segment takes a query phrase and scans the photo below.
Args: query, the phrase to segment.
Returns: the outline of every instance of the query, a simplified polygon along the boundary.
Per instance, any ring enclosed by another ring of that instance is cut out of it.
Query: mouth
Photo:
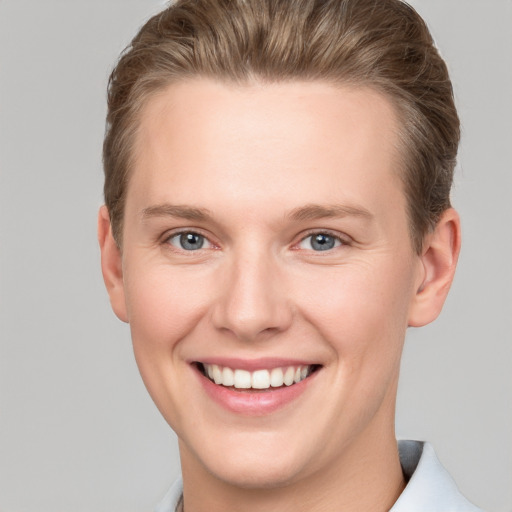
[[[263,392],[276,389],[292,387],[297,384],[307,379],[313,374],[320,369],[321,365],[314,364],[310,365],[292,365],[270,368],[263,368],[252,371],[214,364],[195,362],[195,365],[201,374],[214,384],[236,391],[243,392]]]

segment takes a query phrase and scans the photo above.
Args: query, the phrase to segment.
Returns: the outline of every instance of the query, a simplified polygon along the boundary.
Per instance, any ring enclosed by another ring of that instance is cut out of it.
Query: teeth
[[[231,386],[235,385],[235,381],[234,374],[233,370],[227,367],[224,367],[222,371],[222,384],[226,386]]]
[[[288,367],[284,375],[284,383],[286,386],[290,386],[294,383],[294,379],[295,371],[294,367]]]
[[[279,387],[283,386],[284,382],[284,379],[283,372],[282,368],[273,368],[270,374],[270,385],[273,387]]]
[[[213,365],[212,372],[212,377],[215,383],[217,384],[221,384],[223,380],[222,379],[222,373],[218,365]]]
[[[251,381],[252,385],[252,388],[257,389],[266,389],[270,387],[270,374],[268,370],[259,370],[252,373],[252,377]]]
[[[238,369],[234,371],[234,387],[241,389],[247,389],[251,388],[251,373],[248,371]]]
[[[238,389],[268,389],[271,387],[282,387],[283,385],[290,386],[299,382],[308,377],[312,370],[312,366],[293,366],[274,368],[270,370],[262,369],[251,372],[239,369],[232,369],[228,367],[223,367],[213,364],[203,364],[206,375],[216,384],[228,387],[234,387]]]

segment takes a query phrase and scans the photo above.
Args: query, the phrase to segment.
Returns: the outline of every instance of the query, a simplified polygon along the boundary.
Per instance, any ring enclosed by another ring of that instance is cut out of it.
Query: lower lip
[[[315,372],[305,379],[296,384],[278,388],[272,388],[262,391],[250,391],[246,390],[242,391],[237,391],[231,388],[215,384],[196,369],[196,373],[198,374],[201,384],[209,397],[224,408],[235,413],[256,416],[261,416],[270,414],[285,406],[296,399],[305,392],[307,388],[319,372]]]

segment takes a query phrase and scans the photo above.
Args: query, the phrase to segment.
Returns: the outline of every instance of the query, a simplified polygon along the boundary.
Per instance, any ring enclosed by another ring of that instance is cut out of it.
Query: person
[[[182,474],[158,507],[158,512],[238,510],[353,511],[478,511],[459,492],[427,443],[395,440],[394,417],[400,359],[407,328],[427,325],[439,315],[454,276],[460,245],[460,220],[449,200],[459,138],[459,123],[447,70],[422,19],[407,3],[396,0],[178,0],[146,23],[123,54],[110,78],[104,151],[105,201],[97,219],[103,275],[114,313],[130,325],[135,357],[145,385],[159,410],[178,436]]]

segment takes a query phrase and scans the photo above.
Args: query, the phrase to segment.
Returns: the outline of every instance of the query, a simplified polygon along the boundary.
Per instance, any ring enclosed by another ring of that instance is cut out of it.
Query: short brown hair
[[[121,245],[124,203],[129,179],[133,147],[142,108],[154,94],[175,81],[195,77],[203,77],[243,84],[255,79],[269,82],[299,80],[321,80],[341,84],[372,87],[386,95],[394,105],[399,116],[399,134],[402,162],[401,175],[407,200],[412,243],[416,251],[420,252],[425,234],[435,226],[441,213],[450,206],[450,191],[459,139],[459,122],[447,69],[424,22],[411,6],[399,0],[178,0],[147,21],[120,58],[109,79],[107,126],[104,144],[105,200],[110,214],[115,240]]]

